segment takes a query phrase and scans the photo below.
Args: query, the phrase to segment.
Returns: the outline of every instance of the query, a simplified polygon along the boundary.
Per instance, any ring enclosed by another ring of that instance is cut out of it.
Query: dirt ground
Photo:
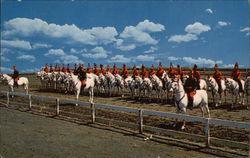
[[[203,148],[197,145],[193,145],[182,143],[178,143],[178,141],[168,140],[161,140],[161,142],[153,139],[148,141],[144,141],[143,137],[137,136],[130,132],[125,130],[121,130],[108,127],[101,125],[82,124],[48,117],[37,114],[33,114],[26,112],[22,112],[0,106],[0,122],[1,126],[0,131],[0,157],[7,158],[13,158],[17,157],[22,158],[45,158],[43,157],[52,158],[64,157],[67,158],[116,158],[147,158],[186,157],[199,157],[206,158],[215,157],[241,157],[241,154],[229,153],[222,150],[208,149]]]
[[[94,102],[99,103],[111,105],[121,106],[159,111],[175,113],[176,109],[173,104],[165,101],[164,103],[156,103],[154,99],[149,103],[146,98],[141,101],[130,98],[129,93],[126,93],[125,97],[116,96],[108,97],[105,95],[94,96]],[[213,118],[250,123],[250,115],[249,110],[246,109],[246,105],[238,105],[234,110],[230,109],[230,97],[227,97],[227,104],[224,104],[218,107],[214,107],[211,101],[211,95],[209,92],[210,100],[210,104],[209,104],[211,116]],[[244,130],[240,129],[231,129],[226,127],[220,126],[211,126],[211,136],[225,139],[243,142],[247,143],[248,141],[249,131]],[[30,94],[43,96],[63,98],[64,99],[74,99],[74,94],[66,94],[49,90],[45,90],[40,88],[40,81],[32,74],[29,75],[24,75],[29,78],[30,84]],[[136,123],[137,119],[137,115],[127,114],[123,114],[113,111],[98,110],[97,115],[99,116],[116,120],[121,120],[127,122],[132,122]],[[147,125],[169,129],[174,120],[172,120],[156,117],[151,117],[147,116],[149,117],[145,117],[144,122]],[[204,135],[204,125],[198,123],[192,122],[187,122],[187,126],[184,132],[195,134]],[[62,106],[61,110],[69,112],[78,113],[89,113],[89,110],[86,110],[86,108],[80,106],[76,107],[66,104]],[[201,116],[200,108],[186,111],[188,115]],[[28,102],[26,98],[20,98],[16,97],[10,100],[22,103]],[[87,92],[81,95],[79,100],[84,101],[88,101],[88,96]],[[7,90],[7,86],[2,84],[0,90]],[[21,87],[14,91],[21,92],[25,92]],[[0,100],[7,100],[4,96],[0,96]],[[53,102],[47,104],[53,106],[56,104]],[[43,105],[42,103],[39,104]]]

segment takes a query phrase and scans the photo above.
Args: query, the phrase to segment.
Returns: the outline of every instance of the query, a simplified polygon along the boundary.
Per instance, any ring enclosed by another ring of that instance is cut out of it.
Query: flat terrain
[[[41,116],[6,108],[0,106],[0,122],[1,126],[0,131],[0,153],[3,158],[45,158],[43,157],[52,158],[56,158],[60,157],[69,158],[135,158],[155,158],[178,157],[184,158],[185,157],[200,157],[204,158],[208,157],[223,156],[223,151],[215,151],[203,149],[198,146],[186,146],[183,144],[179,144],[170,140],[163,143],[158,143],[155,141],[146,141],[142,138],[137,136],[130,136],[134,134],[116,129],[111,129],[105,126],[79,124],[52,118]],[[225,154],[224,156],[233,157],[236,155],[229,155]]]

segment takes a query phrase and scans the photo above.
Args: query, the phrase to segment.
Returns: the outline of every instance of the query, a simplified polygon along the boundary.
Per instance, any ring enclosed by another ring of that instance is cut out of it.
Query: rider
[[[77,75],[78,72],[77,65],[75,62],[74,67],[73,74],[76,75]]]
[[[142,79],[147,78],[148,78],[148,71],[147,71],[145,66],[144,65],[143,63],[141,69],[142,69],[141,73]]]
[[[89,73],[92,73],[92,69],[89,63],[88,64],[87,71],[85,72]]]
[[[221,94],[222,87],[221,87],[222,73],[218,70],[218,66],[216,63],[214,66],[215,73],[214,71],[213,77],[216,81],[218,85],[219,89],[218,90],[219,94]]]
[[[14,86],[18,87],[18,82],[17,84],[19,77],[19,72],[14,64],[13,69],[14,71],[12,77],[14,81]]]
[[[64,64],[62,64],[62,68],[61,71],[65,73],[67,72],[67,70],[64,66]]]
[[[197,66],[198,65],[194,64],[193,73],[193,75],[196,80],[197,85],[197,89],[200,89],[200,78],[201,80],[200,74],[197,70]]]
[[[189,107],[192,111],[193,103],[193,96],[194,96],[196,92],[195,91],[197,88],[197,84],[196,80],[194,76],[194,72],[190,67],[189,72],[189,77],[186,81],[184,85],[185,92],[187,93],[188,97],[188,109]]]
[[[52,64],[50,64],[50,68],[49,72],[52,73],[50,72],[54,72],[54,70]]]
[[[132,76],[134,80],[136,76],[140,76],[140,75],[136,67],[136,65],[134,65],[133,70],[133,75]]]
[[[67,72],[70,73],[73,71],[70,69],[70,64],[67,64]]]
[[[162,63],[160,61],[158,68],[158,72],[157,70],[156,74],[160,79],[162,79],[162,76],[164,72],[162,65]]]
[[[56,64],[55,69],[56,72],[59,72],[60,70],[60,65],[58,64]]]
[[[94,71],[93,69],[94,74],[99,75],[99,71],[96,63],[94,63]]]
[[[108,72],[112,73],[109,65],[107,65],[106,72]]]
[[[246,78],[250,77],[250,70],[249,68],[246,74]]]
[[[126,79],[129,75],[129,71],[127,69],[125,64],[123,64],[123,69],[121,74],[124,79]]]
[[[177,77],[180,78],[183,83],[183,78],[185,74],[185,73],[182,69],[182,68],[178,63],[177,68],[177,72],[175,73],[179,76]]]
[[[241,79],[242,75],[238,68],[238,64],[236,61],[234,68],[233,72],[232,72],[231,76],[239,85],[239,91],[242,92],[243,92],[243,87],[242,86]]]
[[[47,74],[49,72],[48,65],[49,64],[46,64],[44,70]]]
[[[157,73],[153,70],[155,69],[153,64],[150,69],[149,76],[152,76],[156,74]]]
[[[106,74],[106,70],[105,70],[103,65],[101,63],[100,65],[100,70],[101,68],[100,72],[105,76]]]
[[[119,74],[118,67],[117,69],[116,64],[114,64],[112,74],[114,75]]]
[[[175,70],[173,69],[173,65],[174,64],[170,63],[170,67],[168,73],[169,78],[174,79],[177,74]]]
[[[78,77],[80,81],[81,79],[82,84],[82,88],[84,88],[86,84],[86,77],[87,79],[86,75],[85,68],[84,70],[83,64],[79,64],[78,73]]]

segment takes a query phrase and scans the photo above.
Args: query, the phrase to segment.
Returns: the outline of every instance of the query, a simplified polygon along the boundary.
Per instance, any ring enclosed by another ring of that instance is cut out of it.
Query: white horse
[[[86,85],[83,90],[88,89],[89,95],[89,102],[91,103],[95,103],[93,102],[94,100],[94,87],[96,82],[100,82],[98,80],[98,76],[94,74],[90,73],[87,73],[86,76],[87,77],[86,80]],[[76,100],[78,101],[81,90],[82,82],[79,80],[78,76],[73,74],[72,72],[70,75],[72,79],[71,81],[73,82],[73,88],[76,96]],[[75,105],[78,106],[78,104]]]
[[[173,81],[170,86],[172,86],[171,87],[175,93],[175,102],[177,110],[177,113],[182,113],[180,112],[186,113],[186,111],[188,104],[188,95],[185,93],[183,85],[181,81],[182,80],[176,79],[178,80]],[[196,90],[196,93],[193,98],[193,107],[200,107],[200,108],[202,112],[202,117],[204,117],[204,110],[206,110],[207,115],[208,113],[208,118],[210,118],[210,114],[208,106],[208,96],[206,91],[204,90]],[[184,121],[182,126],[181,129],[184,129],[185,127],[185,121]],[[174,126],[176,125],[175,123]]]
[[[245,89],[246,93],[247,105],[249,105],[250,103],[249,103],[250,89],[250,77],[248,77],[245,82]],[[247,108],[248,108],[248,107],[247,106]]]
[[[105,93],[107,86],[107,81],[105,76],[101,73],[99,73],[98,78],[99,78],[99,82],[98,83],[100,84],[97,84],[97,93],[104,92]]]
[[[215,79],[212,77],[208,77],[207,81],[208,85],[208,87],[212,88],[211,89],[213,100],[214,105],[215,103],[215,107],[217,107],[219,103],[220,105],[222,102],[222,92],[224,92],[225,102],[226,104],[226,87],[225,82],[222,78],[221,83],[221,93],[219,93],[219,86]]]
[[[140,98],[142,87],[143,83],[143,79],[139,76],[136,76],[134,80],[133,87],[134,85],[133,92],[132,96],[134,96],[132,98],[137,95],[137,91],[138,89],[138,94],[139,96],[138,97]]]
[[[135,86],[135,80],[130,76],[129,76],[125,79],[124,80],[124,84],[125,88],[128,88],[130,90],[131,98],[135,97],[133,95],[133,94]]]
[[[169,78],[168,74],[165,70],[162,76],[162,79],[164,84],[163,85],[163,89],[166,91],[167,95],[167,101],[169,98],[169,96],[171,93],[173,98],[173,92],[172,94],[173,91],[171,87],[172,86],[168,86],[171,84],[172,80],[173,79]]]
[[[150,78],[153,85],[153,89],[156,91],[158,102],[161,101],[159,100],[163,98],[162,97],[163,83],[162,82],[155,74],[150,77]]]
[[[122,93],[122,97],[124,97],[124,87],[125,87],[123,78],[121,78],[123,77],[118,74],[115,75],[116,84],[115,82],[115,88],[116,86],[118,90],[118,94],[119,94],[120,89]]]
[[[234,80],[230,78],[226,78],[225,81],[226,87],[228,90],[232,95],[232,104],[231,108],[234,108],[234,105],[236,105],[238,101],[238,96],[239,98],[239,103],[243,105],[244,105],[244,92],[242,92],[238,91],[240,90],[239,88],[239,84]],[[245,83],[242,79],[241,82],[243,90],[244,91],[245,86],[244,85]]]
[[[111,72],[107,72],[106,75],[107,84],[109,96],[111,96],[113,91],[114,86],[115,88],[116,81],[115,77]]]
[[[153,86],[153,85],[150,79],[148,78],[144,78],[141,87],[140,85],[139,94],[139,101],[141,98],[141,91],[145,92],[144,93],[144,97],[147,96],[148,96],[149,103],[151,101]]]
[[[8,75],[6,74],[0,74],[1,81],[2,80],[7,81],[9,87],[9,91],[12,92],[14,92],[14,79]],[[18,81],[17,82],[18,86],[23,86],[24,90],[25,88],[25,93],[28,94],[29,88],[29,82],[27,78],[25,77],[20,77]]]

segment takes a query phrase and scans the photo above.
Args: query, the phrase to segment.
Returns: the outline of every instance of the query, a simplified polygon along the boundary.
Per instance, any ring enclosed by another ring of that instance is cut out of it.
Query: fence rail
[[[98,104],[92,104],[88,102],[78,101],[63,99],[48,97],[34,95],[30,95],[21,93],[12,92],[0,91],[0,94],[6,95],[7,97],[7,103],[9,106],[10,100],[9,101],[10,95],[25,97],[29,98],[29,107],[31,110],[32,106],[32,98],[34,98],[51,101],[55,101],[56,103],[56,114],[59,115],[60,113],[60,103],[69,103],[87,106],[89,106],[91,110],[92,117],[92,121],[94,124],[95,120],[96,108],[101,108],[105,109],[121,111],[126,112],[137,113],[138,115],[138,127],[139,133],[143,133],[143,116],[146,115],[159,116],[167,118],[178,119],[193,121],[200,122],[205,124],[204,128],[205,134],[205,140],[206,146],[210,146],[210,124],[225,126],[231,127],[242,128],[249,130],[250,130],[250,123],[242,122],[229,121],[217,119],[205,118],[195,116],[191,116],[182,114],[176,114],[163,112],[148,110],[139,109],[126,107],[121,107],[112,105]]]

